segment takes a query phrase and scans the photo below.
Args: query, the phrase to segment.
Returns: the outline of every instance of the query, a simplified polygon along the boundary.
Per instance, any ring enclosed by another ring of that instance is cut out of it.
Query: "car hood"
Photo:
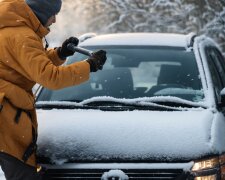
[[[71,162],[75,161],[102,162],[112,161],[116,162],[133,161],[167,161],[190,160],[212,154],[217,154],[224,151],[225,143],[225,135],[224,133],[225,125],[223,117],[220,113],[216,113],[210,110],[171,111],[126,111],[114,112],[95,110],[38,110],[39,127],[38,150],[39,156],[43,156],[49,159],[54,163]]]

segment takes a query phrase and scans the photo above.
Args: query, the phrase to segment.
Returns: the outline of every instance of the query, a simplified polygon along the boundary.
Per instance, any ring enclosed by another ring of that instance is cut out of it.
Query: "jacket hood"
[[[0,29],[8,27],[18,27],[27,26],[37,33],[41,38],[45,36],[49,33],[48,29],[44,27],[35,15],[30,8],[25,2],[24,0],[2,0],[0,6]]]

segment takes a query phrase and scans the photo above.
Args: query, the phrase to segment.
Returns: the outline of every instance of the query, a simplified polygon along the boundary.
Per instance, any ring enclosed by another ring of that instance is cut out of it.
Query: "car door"
[[[212,46],[209,46],[205,48],[205,51],[210,72],[213,83],[215,93],[217,100],[216,98],[217,105],[220,103],[221,99],[220,94],[221,90],[225,87],[225,61],[221,53],[217,48]]]

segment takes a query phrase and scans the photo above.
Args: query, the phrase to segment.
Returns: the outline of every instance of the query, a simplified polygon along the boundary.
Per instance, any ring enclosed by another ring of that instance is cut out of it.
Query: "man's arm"
[[[47,56],[52,62],[55,66],[59,66],[63,64],[65,61],[65,60],[60,59],[57,52],[57,49],[48,49],[46,52]]]
[[[19,64],[18,68],[22,67],[20,73],[27,78],[47,88],[52,89],[58,89],[67,87],[79,84],[89,79],[90,69],[90,64],[86,61],[82,61],[78,62],[65,66],[55,66],[49,58],[46,53],[40,40],[34,36],[29,37],[25,36],[25,37],[20,36],[20,38],[15,39],[18,47],[15,52],[17,63]]]

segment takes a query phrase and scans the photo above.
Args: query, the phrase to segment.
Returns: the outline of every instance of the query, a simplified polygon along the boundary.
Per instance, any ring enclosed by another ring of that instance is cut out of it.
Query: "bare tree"
[[[106,33],[131,32],[161,32],[184,33],[194,32],[198,34],[205,34],[210,36],[214,39],[225,49],[224,41],[225,39],[225,0],[147,0],[71,0],[64,0],[62,11],[58,19],[60,22],[55,27],[57,31],[53,31],[52,39],[62,39],[69,35],[79,35],[87,32]]]

